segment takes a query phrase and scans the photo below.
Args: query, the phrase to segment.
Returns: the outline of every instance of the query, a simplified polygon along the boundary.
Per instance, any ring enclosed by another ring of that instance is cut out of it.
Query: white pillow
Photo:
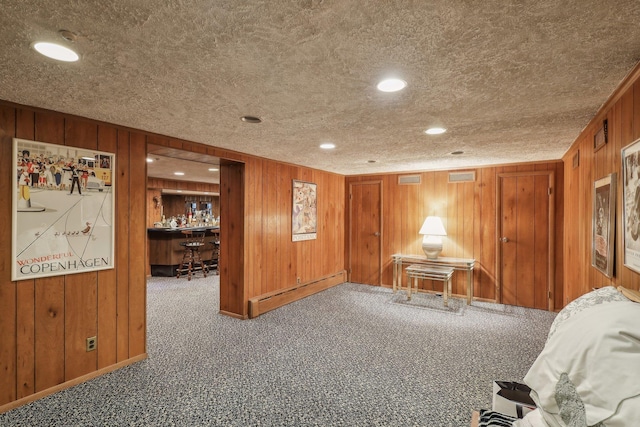
[[[629,425],[629,420],[640,420],[640,304],[626,300],[603,304],[591,305],[563,320],[549,337],[546,345],[523,380],[532,390],[531,396],[541,410],[541,414],[549,426],[596,425],[602,421],[607,426]]]

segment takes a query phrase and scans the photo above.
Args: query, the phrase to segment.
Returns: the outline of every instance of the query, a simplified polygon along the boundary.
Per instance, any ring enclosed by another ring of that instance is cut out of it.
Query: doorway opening
[[[175,278],[175,269],[181,262],[184,249],[179,246],[180,242],[171,242],[161,249],[159,244],[152,243],[151,230],[160,229],[162,239],[168,239],[167,234],[186,229],[206,229],[206,236],[203,251],[204,262],[210,269],[209,274],[217,274],[220,288],[219,312],[236,317],[244,317],[242,286],[237,286],[243,283],[244,229],[244,164],[210,155],[154,144],[147,144],[147,229],[147,276],[171,275]]]

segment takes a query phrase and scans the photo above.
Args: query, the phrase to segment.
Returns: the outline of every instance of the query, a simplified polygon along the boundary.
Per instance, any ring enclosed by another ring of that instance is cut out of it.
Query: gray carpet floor
[[[440,296],[420,293],[407,303],[404,293],[393,294],[390,289],[350,283],[343,284],[245,322],[219,314],[219,278],[213,275],[205,279],[151,278],[148,282],[148,359],[0,415],[1,426],[430,426],[468,426],[472,409],[491,408],[492,380],[521,380],[542,348],[555,314],[544,311],[477,302],[467,307],[462,299],[452,298],[449,309],[444,310]]]

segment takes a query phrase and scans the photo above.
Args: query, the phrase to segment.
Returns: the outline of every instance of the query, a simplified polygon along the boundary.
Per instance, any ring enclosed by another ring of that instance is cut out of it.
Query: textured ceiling
[[[2,0],[0,19],[0,99],[55,110],[333,172],[351,174],[449,168],[560,158],[640,57],[640,1],[632,0],[441,1],[271,0],[233,1],[170,1]],[[65,65],[42,57],[29,47],[38,40],[64,40],[56,33],[62,28],[78,34],[71,46],[82,56],[79,62]],[[380,93],[374,87],[380,79],[393,74],[409,82],[406,90],[396,93]],[[422,132],[434,123],[448,128],[447,134],[431,137]],[[239,119],[243,114],[262,117],[262,124],[246,124]],[[329,141],[338,145],[332,152],[320,151],[318,144]],[[459,150],[465,153],[456,157],[449,153]]]

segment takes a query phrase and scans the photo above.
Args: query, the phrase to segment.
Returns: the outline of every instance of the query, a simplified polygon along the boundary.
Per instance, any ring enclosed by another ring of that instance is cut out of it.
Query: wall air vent
[[[449,173],[449,183],[472,182],[476,181],[476,175],[475,171],[462,171],[458,172],[453,172]]]
[[[420,184],[421,182],[421,176],[419,175],[400,175],[398,178],[398,184],[402,185],[407,184]]]

